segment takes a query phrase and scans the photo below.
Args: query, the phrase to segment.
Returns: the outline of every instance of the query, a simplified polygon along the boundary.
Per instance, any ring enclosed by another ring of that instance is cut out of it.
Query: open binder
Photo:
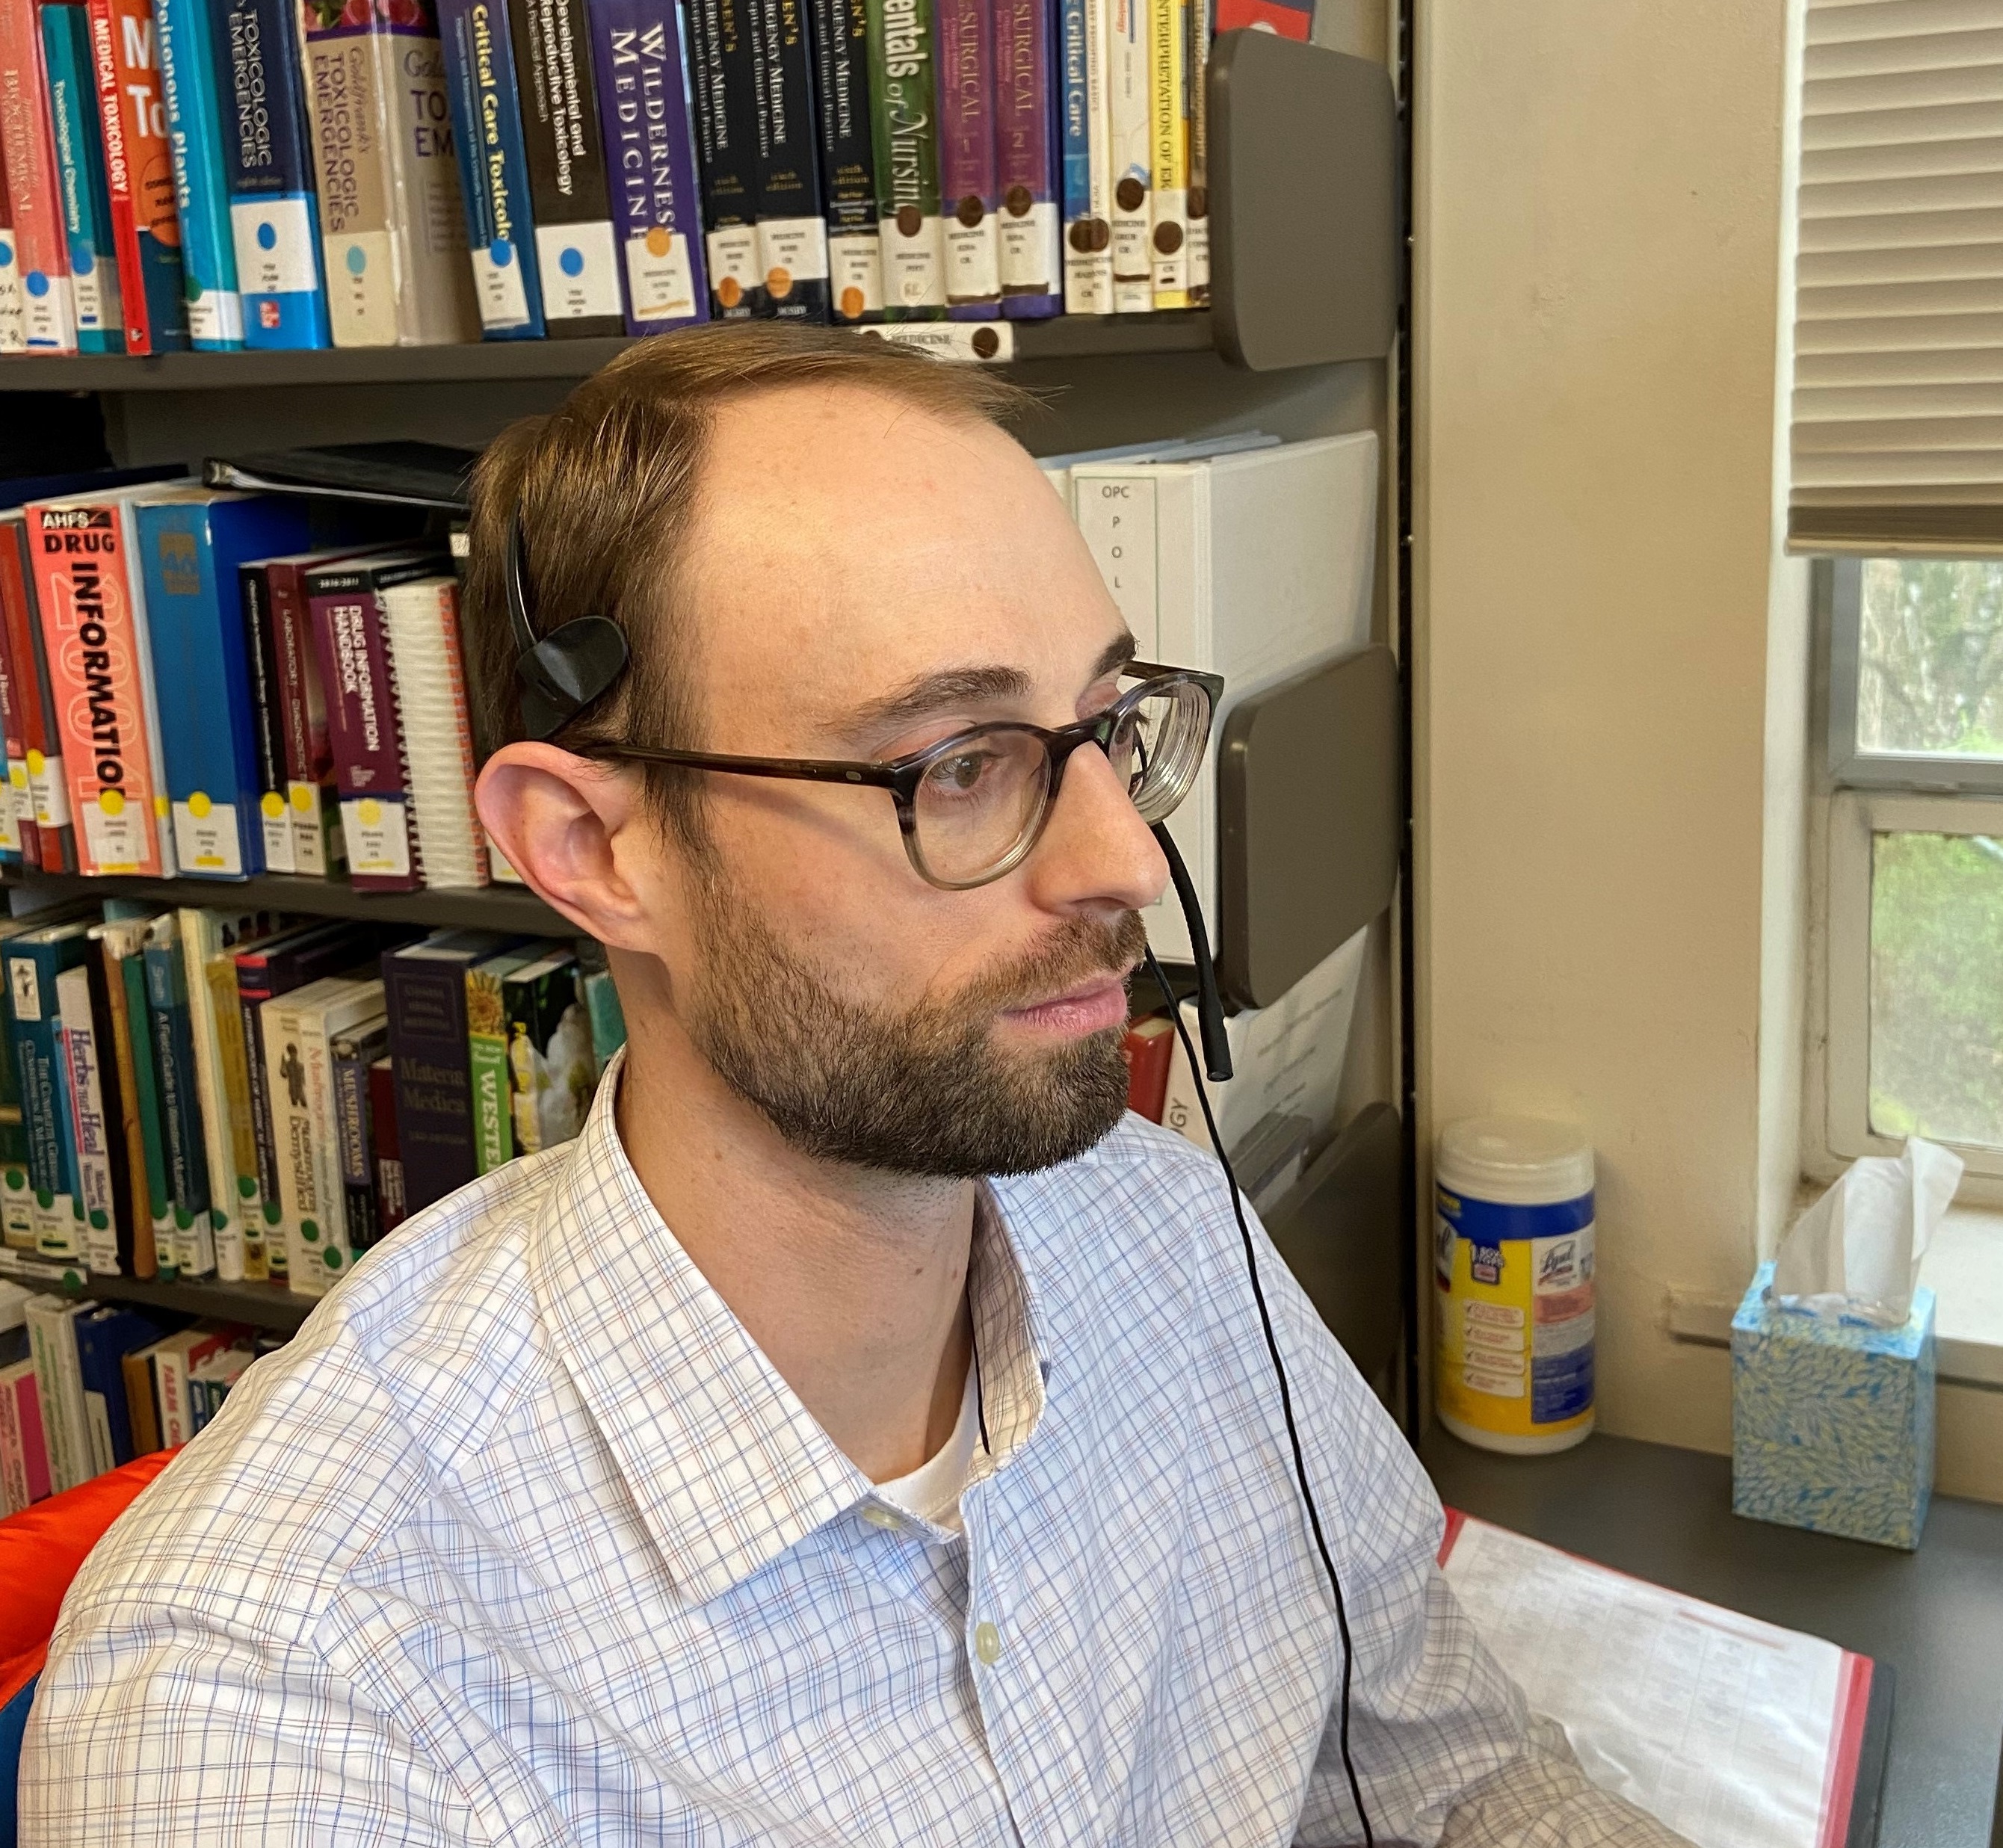
[[[1889,1734],[1893,1676],[1889,1667],[1831,1644],[1655,1586],[1449,1509],[1439,1563],[1483,1640],[1524,1688],[1533,1709],[1561,1723],[1587,1774],[1704,1848],[1872,1848],[1875,1843]]]

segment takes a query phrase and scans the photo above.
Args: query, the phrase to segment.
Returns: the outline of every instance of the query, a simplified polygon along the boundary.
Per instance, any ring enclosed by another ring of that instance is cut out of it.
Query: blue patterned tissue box
[[[1768,1301],[1766,1294],[1775,1268],[1771,1262],[1760,1266],[1732,1322],[1734,1511],[1743,1516],[1910,1549],[1917,1548],[1931,1495],[1934,1467],[1936,1363],[1934,1291],[1917,1288],[1907,1323],[1894,1329],[1833,1322]]]

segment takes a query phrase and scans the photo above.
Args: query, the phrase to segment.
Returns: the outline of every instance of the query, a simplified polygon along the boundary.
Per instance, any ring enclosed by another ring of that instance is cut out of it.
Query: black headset
[[[530,621],[525,585],[525,543],[519,511],[512,522],[505,585],[510,624],[518,652],[516,669],[523,729],[532,739],[544,740],[611,690],[629,663],[629,648],[624,631],[609,617],[592,613],[568,620],[539,641]],[[1276,1378],[1297,1482],[1312,1534],[1332,1591],[1343,1652],[1338,1741],[1348,1787],[1362,1825],[1365,1848],[1373,1848],[1374,1836],[1351,1755],[1349,1739],[1353,1651],[1344,1597],[1307,1472],[1288,1382],[1258,1273],[1255,1249],[1236,1182],[1204,1085],[1198,1078],[1194,1088],[1215,1153],[1225,1177],[1268,1354]],[[1163,852],[1187,921],[1196,978],[1203,1069],[1213,1083],[1229,1081],[1234,1070],[1207,934],[1195,885],[1166,825],[1157,823],[1151,830]],[[1177,997],[1152,948],[1145,961],[1162,995],[1194,1075],[1198,1063]]]

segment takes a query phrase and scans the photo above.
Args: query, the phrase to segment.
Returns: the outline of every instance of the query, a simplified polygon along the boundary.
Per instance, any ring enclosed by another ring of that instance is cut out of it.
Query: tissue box
[[[1934,1466],[1936,1367],[1934,1291],[1917,1288],[1907,1324],[1894,1329],[1836,1323],[1767,1301],[1774,1265],[1762,1264],[1732,1321],[1734,1511],[1744,1516],[1909,1549],[1917,1547],[1931,1495]]]

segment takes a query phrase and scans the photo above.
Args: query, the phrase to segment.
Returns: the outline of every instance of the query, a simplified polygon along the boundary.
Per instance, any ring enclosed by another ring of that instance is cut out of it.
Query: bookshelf
[[[61,1294],[72,1300],[123,1304],[237,1322],[264,1331],[288,1335],[297,1331],[321,1298],[292,1292],[281,1284],[222,1282],[214,1280],[177,1282],[93,1274],[82,1286],[65,1286]]]
[[[344,880],[269,875],[244,879],[163,879],[86,877],[30,872],[9,875],[0,888],[20,887],[58,898],[129,898],[175,906],[218,906],[429,927],[478,928],[555,938],[575,937],[576,928],[524,887],[505,885],[469,889],[428,889],[401,894],[358,891]]]

